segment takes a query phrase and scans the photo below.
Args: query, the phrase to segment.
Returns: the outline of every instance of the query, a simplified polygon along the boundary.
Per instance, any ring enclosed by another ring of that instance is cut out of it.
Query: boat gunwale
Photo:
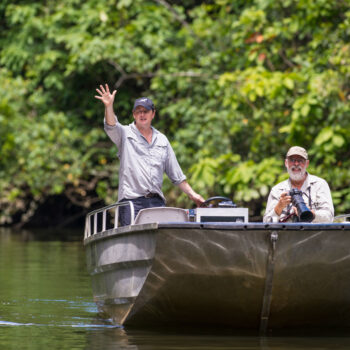
[[[158,227],[158,223],[150,223],[146,224],[131,225],[115,228],[111,228],[107,230],[98,232],[84,239],[83,242],[84,246],[85,246],[97,240],[104,240],[110,238],[114,236],[122,236],[130,234],[134,234],[136,232],[140,232],[140,231],[157,229]]]
[[[131,225],[115,228],[113,228],[103,231],[97,233],[85,238],[83,242],[84,246],[91,244],[93,242],[107,239],[115,236],[128,235],[143,231],[171,228],[191,229],[198,228],[196,229],[224,230],[247,231],[253,230],[266,231],[286,231],[291,230],[304,231],[308,230],[312,231],[329,230],[337,230],[346,231],[350,230],[350,223],[290,223],[234,223],[212,222],[208,223],[202,222],[163,222],[161,223],[156,222],[152,223]]]
[[[232,229],[245,231],[253,229],[256,230],[300,230],[312,230],[310,231],[319,230],[350,230],[350,223],[272,223],[252,222],[248,223],[216,222],[202,222],[198,223],[190,222],[185,222],[169,223],[163,222],[158,224],[158,228],[193,228],[199,224],[199,227],[205,229],[215,229],[232,230]]]

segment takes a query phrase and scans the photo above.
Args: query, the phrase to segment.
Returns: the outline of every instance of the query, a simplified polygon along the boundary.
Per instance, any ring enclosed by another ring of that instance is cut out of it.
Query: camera
[[[292,200],[292,205],[297,208],[297,215],[299,219],[300,222],[311,222],[314,218],[314,216],[310,209],[307,207],[302,196],[302,191],[301,191],[297,189],[293,189],[289,191],[289,195],[291,196]]]

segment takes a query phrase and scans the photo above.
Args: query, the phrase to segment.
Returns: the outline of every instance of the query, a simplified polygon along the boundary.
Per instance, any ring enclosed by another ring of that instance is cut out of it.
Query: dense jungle
[[[350,213],[350,153],[348,132],[350,128],[350,0],[182,0],[61,0],[1,0],[0,7],[0,225],[25,227],[72,226],[82,224],[85,214],[93,209],[117,201],[119,163],[116,155],[117,150],[103,130],[103,105],[94,98],[98,85],[107,83],[116,91],[115,110],[122,124],[131,124],[133,100],[141,96],[148,96],[155,102],[157,113],[153,125],[167,136],[192,187],[204,197],[219,195],[229,197],[239,206],[248,207],[251,221],[261,221],[270,188],[287,177],[284,167],[285,153],[292,144],[307,148],[310,158],[309,172],[327,180],[331,188],[336,215]],[[169,206],[193,207],[188,198],[165,177],[163,189]]]

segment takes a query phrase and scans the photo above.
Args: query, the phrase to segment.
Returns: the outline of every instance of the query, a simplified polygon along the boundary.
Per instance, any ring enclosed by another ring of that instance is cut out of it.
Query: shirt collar
[[[132,131],[139,137],[145,138],[144,137],[141,133],[136,126],[135,122],[133,122],[129,124],[129,125]],[[159,132],[157,129],[155,129],[151,124],[152,134],[152,141],[151,143],[152,145],[156,138],[156,137]]]

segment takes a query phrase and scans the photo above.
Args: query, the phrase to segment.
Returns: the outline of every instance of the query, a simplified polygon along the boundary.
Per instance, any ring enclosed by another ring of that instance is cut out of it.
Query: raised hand
[[[105,88],[103,85],[100,85],[100,89],[96,89],[96,91],[100,94],[96,96],[95,97],[95,98],[101,100],[105,106],[106,108],[113,105],[114,100],[117,90],[114,90],[111,94],[110,92],[108,84],[105,84]]]

